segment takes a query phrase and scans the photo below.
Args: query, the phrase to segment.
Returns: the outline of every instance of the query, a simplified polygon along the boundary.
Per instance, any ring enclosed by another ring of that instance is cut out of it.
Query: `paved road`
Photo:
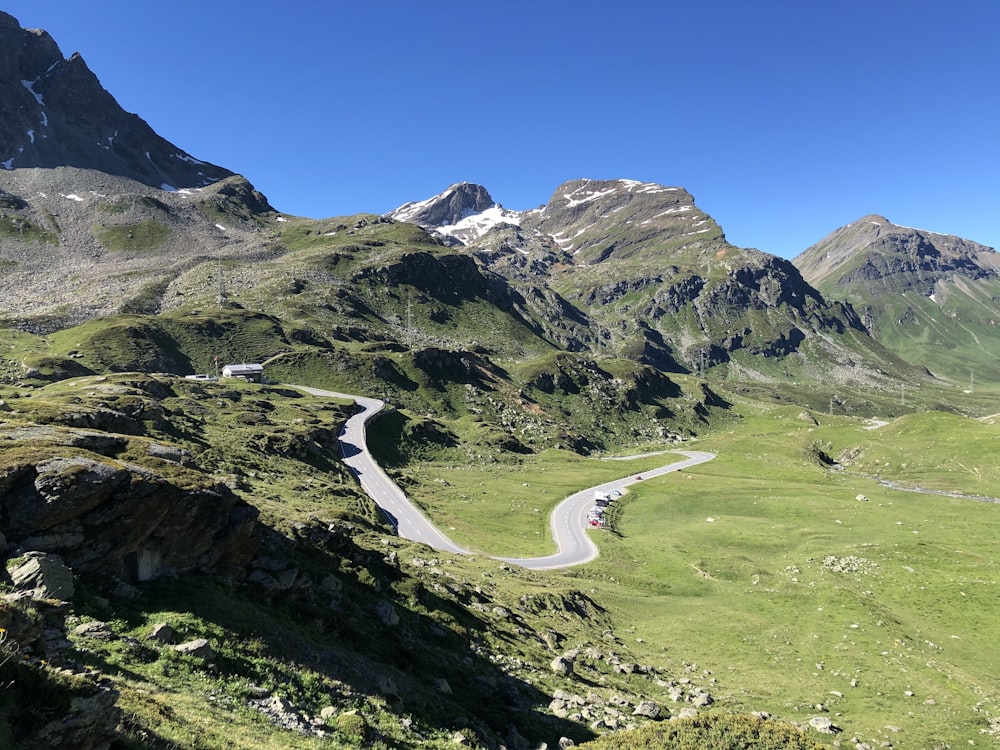
[[[564,500],[553,510],[550,520],[550,527],[559,551],[554,555],[538,558],[498,558],[524,567],[539,570],[568,567],[588,562],[597,557],[598,549],[587,532],[588,526],[587,514],[594,504],[595,491],[601,491],[609,494],[615,491],[621,492],[630,485],[711,460],[716,456],[711,452],[675,451],[688,458],[636,475],[632,475],[577,492]]]
[[[343,460],[359,481],[363,489],[381,509],[401,537],[426,544],[437,550],[460,554],[472,554],[471,550],[461,547],[447,537],[407,498],[403,492],[385,473],[370,454],[366,441],[366,425],[386,404],[381,400],[303,386],[293,386],[313,395],[355,401],[362,410],[347,420],[339,436]],[[708,452],[676,451],[687,458],[638,475],[632,475],[575,493],[561,502],[553,511],[550,522],[553,537],[559,551],[554,555],[537,558],[495,558],[527,568],[543,570],[580,565],[596,558],[598,549],[587,533],[587,513],[593,505],[595,491],[611,492],[624,490],[629,485],[711,460],[716,456]]]
[[[459,554],[471,554],[469,550],[460,547],[438,530],[422,512],[406,497],[404,492],[388,477],[369,452],[366,441],[366,425],[385,405],[383,400],[352,395],[302,386],[293,386],[313,395],[355,401],[362,410],[347,420],[339,436],[342,457],[365,491],[381,509],[400,537],[426,544],[436,549]]]

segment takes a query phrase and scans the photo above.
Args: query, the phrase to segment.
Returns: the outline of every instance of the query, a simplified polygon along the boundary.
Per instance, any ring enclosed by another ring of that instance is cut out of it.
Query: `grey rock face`
[[[15,588],[22,591],[30,591],[33,598],[42,599],[71,600],[74,593],[72,572],[58,556],[35,552],[29,552],[22,563],[10,571]]]
[[[71,166],[124,176],[154,187],[166,184],[175,188],[200,187],[232,175],[228,170],[197,160],[156,134],[148,124],[136,115],[125,112],[110,93],[106,91],[78,53],[65,59],[56,43],[45,31],[22,29],[15,17],[0,12],[0,99],[8,104],[0,124],[0,163],[6,169]]]

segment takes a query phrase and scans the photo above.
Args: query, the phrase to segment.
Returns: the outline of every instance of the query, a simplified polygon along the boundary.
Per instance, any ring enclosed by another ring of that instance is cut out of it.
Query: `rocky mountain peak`
[[[480,185],[464,182],[450,185],[445,191],[425,200],[406,203],[388,214],[392,219],[413,223],[427,227],[437,227],[455,224],[471,215],[478,214],[496,205],[486,188]]]
[[[494,201],[484,186],[466,182],[453,185],[443,192],[426,200],[407,203],[386,215],[394,220],[414,223],[437,234],[444,235],[463,244],[468,244],[477,239],[494,227],[503,223],[516,225],[520,223],[520,216],[518,212],[507,210]]]
[[[998,276],[1000,257],[992,248],[957,236],[893,224],[884,217],[877,215],[868,215],[833,232],[795,258],[794,262],[808,281],[822,289],[832,283],[842,286],[860,283],[863,287],[880,286],[892,279],[892,286],[901,290],[912,288],[928,290],[940,279],[956,274],[971,279]]]
[[[148,124],[136,115],[125,112],[110,93],[105,90],[78,52],[65,59],[56,43],[45,31],[23,29],[13,16],[0,12],[0,99],[5,105],[5,115],[0,121],[0,169],[7,170],[68,166],[94,170],[133,179],[153,187],[172,189],[202,187],[234,173],[196,159],[156,134]]]

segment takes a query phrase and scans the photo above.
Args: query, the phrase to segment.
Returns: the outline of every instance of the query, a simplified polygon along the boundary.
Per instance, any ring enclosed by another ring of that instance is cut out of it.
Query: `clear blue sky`
[[[791,257],[833,230],[872,212],[900,224],[960,235],[1000,249],[1000,0],[509,0],[505,2],[289,0],[283,3],[254,0],[4,0],[0,6],[27,27],[50,31],[66,57],[77,50],[120,104],[188,153],[245,175],[283,212],[316,218],[362,212],[386,212],[408,201],[424,199],[459,181],[480,182],[508,209],[540,206],[566,180],[627,178],[685,187],[721,225],[732,243]]]

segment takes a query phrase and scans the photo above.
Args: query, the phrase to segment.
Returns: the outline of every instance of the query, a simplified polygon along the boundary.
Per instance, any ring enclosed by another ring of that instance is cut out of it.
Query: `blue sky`
[[[169,140],[196,157],[246,175],[281,212],[317,218],[363,212],[384,213],[408,201],[425,199],[462,180],[482,184],[508,209],[540,206],[566,180],[628,178],[687,188],[735,244],[792,257],[830,232],[871,212],[897,223],[962,236],[1000,249],[1000,0],[630,0],[384,1],[292,0],[282,3],[253,0],[4,0],[0,6],[28,28],[44,28],[67,56],[78,50],[107,90]]]

